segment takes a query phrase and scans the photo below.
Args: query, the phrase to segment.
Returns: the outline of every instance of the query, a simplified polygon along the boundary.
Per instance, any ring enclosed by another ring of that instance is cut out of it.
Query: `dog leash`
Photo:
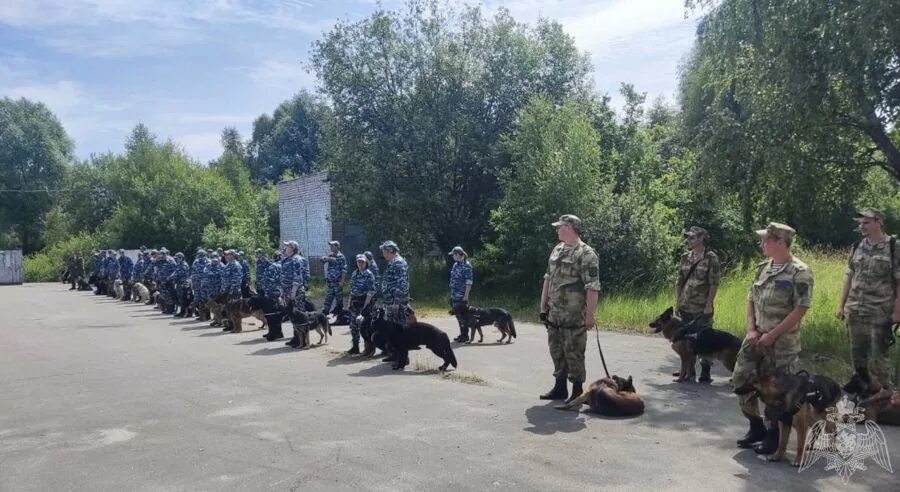
[[[595,325],[594,329],[596,336],[596,340],[598,348],[599,353],[605,374],[606,374],[607,378],[611,377],[606,364],[605,359],[600,342],[599,335],[599,330]],[[547,313],[541,313],[540,318],[546,327],[551,328],[558,329],[561,327],[550,322],[547,316]]]

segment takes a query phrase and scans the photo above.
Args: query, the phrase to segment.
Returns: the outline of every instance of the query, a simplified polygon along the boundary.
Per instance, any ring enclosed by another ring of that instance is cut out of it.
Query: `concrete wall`
[[[0,285],[22,284],[24,280],[24,271],[22,250],[4,250],[0,252]]]
[[[329,253],[328,241],[332,239],[331,202],[331,191],[327,179],[327,173],[319,172],[276,184],[279,200],[279,212],[281,241],[295,240],[299,243],[303,255],[310,259],[311,272],[315,275],[322,275],[322,263],[317,259]]]

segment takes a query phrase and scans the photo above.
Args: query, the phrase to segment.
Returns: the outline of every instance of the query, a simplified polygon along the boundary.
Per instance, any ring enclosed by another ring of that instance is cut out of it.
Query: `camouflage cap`
[[[367,263],[368,261],[365,255],[366,254],[359,254],[357,255],[356,256],[356,260],[357,262],[362,261]]]
[[[708,237],[708,232],[704,228],[697,226],[692,226],[683,233],[683,237],[696,236],[701,236]]]
[[[123,255],[125,254],[125,250],[123,249],[119,249],[118,252],[119,254],[123,254]]]
[[[174,255],[176,259],[184,259],[184,254],[182,252],[178,252]]]
[[[335,246],[339,249],[341,248],[341,244],[339,241],[335,240],[332,240],[328,242],[329,246]]]
[[[255,251],[256,254],[259,255],[264,253],[263,249],[261,248],[256,248]]]
[[[201,249],[196,252],[196,256],[202,258],[206,256],[207,254],[207,252],[202,249]]]
[[[459,254],[464,256],[468,256],[467,254],[461,246],[455,246],[448,254],[448,256],[451,256],[455,254]]]
[[[151,255],[156,255],[160,252],[158,250],[154,249],[153,248],[150,252]]]
[[[169,250],[166,249],[168,248],[162,247],[159,249],[159,253],[168,254],[169,254]]]
[[[796,234],[796,230],[785,224],[774,222],[770,222],[765,229],[756,230],[756,234],[762,237],[768,236],[770,235],[785,240],[790,240]]]
[[[288,241],[283,242],[284,247],[285,246],[289,246],[293,249],[295,253],[299,252],[299,245],[297,241],[290,240]]]
[[[214,252],[210,254],[210,259],[213,260],[219,260],[220,258],[218,254],[219,253]]]
[[[565,214],[560,216],[558,221],[551,224],[554,227],[559,227],[563,225],[570,225],[575,228],[580,229],[582,223],[581,219],[574,215],[569,214]]]
[[[211,248],[210,248],[206,250],[207,255],[208,254],[212,254],[215,250]]]
[[[282,259],[282,256],[280,252],[276,251],[273,255],[273,260],[278,261]]]
[[[866,208],[858,211],[855,215],[855,220],[860,220],[866,218],[876,219],[884,221],[884,212],[880,210],[871,208]]]
[[[381,251],[388,250],[395,252],[396,252],[400,251],[397,245],[394,241],[390,240],[388,240],[381,244],[379,248]]]
[[[374,259],[374,257],[371,251],[366,251],[363,253],[369,261]]]
[[[147,249],[147,247],[143,245],[141,245],[139,249],[141,252],[145,252]]]
[[[234,256],[236,255],[236,251],[233,249],[229,249],[225,251],[224,250],[224,255],[229,255]]]

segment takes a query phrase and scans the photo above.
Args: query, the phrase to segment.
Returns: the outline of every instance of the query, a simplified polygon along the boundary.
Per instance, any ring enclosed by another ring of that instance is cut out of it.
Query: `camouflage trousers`
[[[327,313],[331,312],[332,304],[336,301],[341,302],[343,294],[342,284],[335,282],[327,282],[326,287],[325,299],[323,306],[323,312],[327,314]]]
[[[360,327],[356,320],[357,317],[361,315],[364,316],[368,315],[371,310],[371,304],[364,309],[363,308],[367,296],[353,296],[351,293],[350,308],[350,327],[352,343],[356,346],[359,342],[360,338]]]
[[[704,313],[695,313],[687,312],[683,310],[679,309],[678,314],[681,319],[683,323],[687,324],[692,322],[704,316]],[[700,357],[700,362],[705,371],[707,371],[712,367],[712,362],[709,358]],[[712,320],[708,320],[707,326],[712,327]]]
[[[889,388],[893,387],[891,372],[888,340],[887,336],[889,329],[890,317],[861,316],[853,313],[847,313],[846,325],[851,345],[853,367],[866,367],[876,376],[882,385]]]
[[[797,370],[800,348],[800,336],[798,332],[784,334],[776,340],[774,344],[768,347],[758,347],[752,344],[745,338],[738,353],[732,377],[732,382],[734,389],[743,386],[757,369],[757,364],[765,364],[777,371],[794,374]],[[739,403],[742,413],[748,418],[760,418],[758,397],[754,394],[739,396]]]
[[[407,316],[407,304],[404,303],[400,304],[387,304],[383,305],[385,312],[385,320],[392,321],[401,324],[405,324]]]
[[[554,370],[553,374],[556,379],[567,378],[572,382],[584,382],[586,378],[585,361],[586,338],[586,327],[547,325],[549,351],[554,365]]]

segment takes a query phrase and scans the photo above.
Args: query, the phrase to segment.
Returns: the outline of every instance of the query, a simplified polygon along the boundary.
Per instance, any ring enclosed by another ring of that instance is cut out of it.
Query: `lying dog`
[[[291,321],[294,331],[294,338],[285,344],[294,348],[305,348],[311,346],[309,336],[310,329],[314,329],[319,334],[320,339],[316,345],[321,345],[328,342],[328,336],[332,334],[332,331],[326,315],[317,311],[305,311],[301,309],[294,309],[291,314]]]
[[[797,432],[797,451],[793,466],[799,466],[802,461],[808,432],[811,426],[825,418],[829,407],[834,407],[842,395],[841,387],[830,378],[818,375],[809,375],[805,370],[793,375],[773,371],[764,364],[758,364],[757,369],[744,385],[734,390],[737,395],[756,393],[766,406],[766,414],[779,422],[779,439],[776,453],[766,457],[767,461],[779,461],[784,459],[791,429]]]
[[[602,378],[589,385],[582,394],[567,404],[554,407],[563,410],[578,410],[582,404],[587,403],[591,411],[600,415],[613,416],[634,416],[642,414],[645,408],[644,403],[635,390],[631,376],[626,379],[614,375],[610,378]]]
[[[115,294],[114,298],[118,300],[123,299],[125,293],[124,291],[124,287],[123,283],[121,279],[117,279],[114,283],[114,290]]]
[[[409,363],[408,351],[419,349],[423,344],[445,362],[438,369],[445,372],[450,364],[457,368],[457,361],[450,344],[450,340],[446,333],[430,324],[415,322],[402,325],[385,319],[383,309],[379,309],[372,324],[371,342],[383,351],[391,353],[394,358],[393,370],[403,370]]]
[[[849,381],[842,389],[859,407],[865,408],[865,419],[881,424],[894,425],[900,425],[900,409],[894,407],[891,402],[896,393],[890,391],[882,386],[877,377],[870,374],[867,368],[859,367]]]
[[[482,326],[493,325],[500,331],[502,337],[496,341],[503,343],[505,338],[507,344],[511,343],[513,337],[517,337],[514,322],[509,312],[499,308],[488,308],[482,309],[470,306],[468,309],[467,323],[470,329],[470,335],[468,343],[473,343],[476,329],[479,335],[479,343],[483,343],[483,337]]]
[[[679,317],[673,315],[673,308],[670,307],[649,324],[654,333],[662,333],[665,338],[671,342],[672,349],[678,354],[681,360],[681,367],[674,382],[693,381],[696,375],[696,362],[697,356],[707,360],[718,360],[732,373],[741,344],[741,340],[733,335],[707,326],[698,320],[688,324],[684,324]],[[711,382],[706,365],[701,376],[701,382]]]

